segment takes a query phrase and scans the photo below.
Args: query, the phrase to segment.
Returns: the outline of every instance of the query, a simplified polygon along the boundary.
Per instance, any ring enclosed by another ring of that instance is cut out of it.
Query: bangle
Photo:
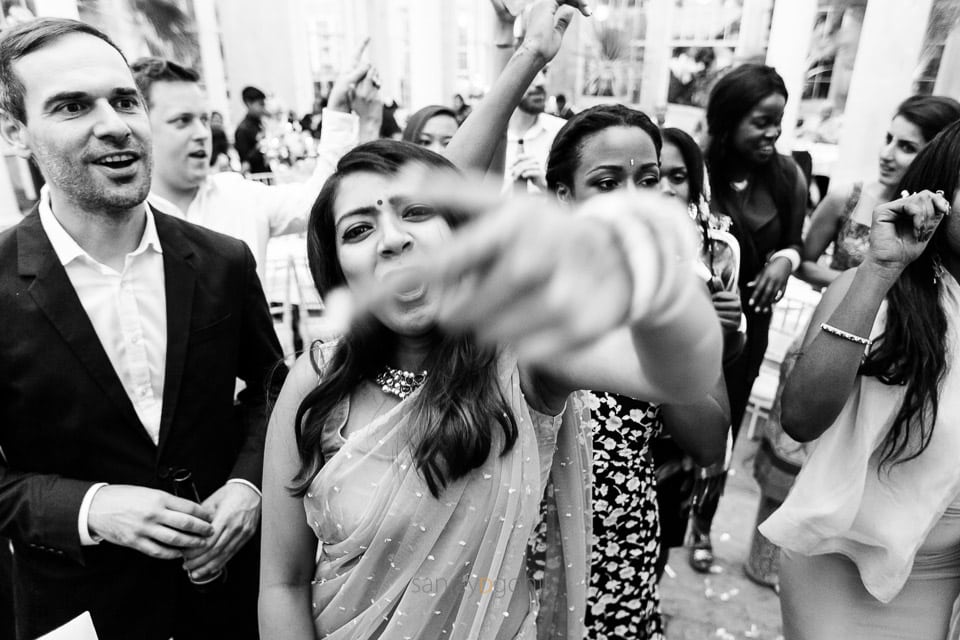
[[[767,260],[765,264],[769,264],[774,260],[778,258],[785,258],[791,263],[791,273],[796,272],[801,263],[801,257],[798,251],[791,247],[774,252]]]
[[[846,340],[869,347],[873,345],[873,341],[842,330],[826,323],[820,323],[820,329],[827,333]]]
[[[631,326],[640,322],[661,326],[674,320],[676,315],[685,309],[690,292],[695,291],[697,280],[693,266],[698,262],[694,229],[687,218],[673,215],[670,211],[656,217],[636,204],[630,196],[605,196],[597,200],[584,214],[607,224],[620,248],[632,281],[631,301],[623,323]]]

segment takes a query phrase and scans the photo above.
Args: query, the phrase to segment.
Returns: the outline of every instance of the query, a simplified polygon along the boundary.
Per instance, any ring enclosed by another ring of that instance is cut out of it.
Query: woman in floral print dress
[[[648,447],[650,441],[661,429],[661,412],[674,413],[666,426],[674,437],[700,463],[708,464],[723,456],[729,416],[723,382],[699,403],[666,408],[621,396],[600,393],[588,394],[593,434],[593,536],[591,570],[586,619],[588,637],[597,640],[631,638],[663,639],[655,567],[659,549],[659,530],[653,466]],[[557,134],[549,157],[546,178],[549,187],[563,202],[581,202],[596,194],[623,189],[658,189],[660,182],[661,133],[644,113],[619,105],[600,105],[576,114]]]

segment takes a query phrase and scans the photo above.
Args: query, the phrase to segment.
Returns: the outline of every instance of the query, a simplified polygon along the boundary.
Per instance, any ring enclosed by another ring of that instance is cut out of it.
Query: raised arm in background
[[[479,102],[452,139],[444,154],[460,169],[487,172],[497,150],[504,140],[509,119],[529,85],[546,64],[552,60],[559,50],[565,32],[577,9],[585,16],[590,15],[585,0],[539,0],[524,13],[525,33],[522,41],[484,99]]]

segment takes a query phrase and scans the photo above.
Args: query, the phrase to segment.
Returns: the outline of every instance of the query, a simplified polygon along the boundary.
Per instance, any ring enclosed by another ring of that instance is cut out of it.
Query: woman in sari
[[[661,400],[688,401],[704,395],[719,374],[720,332],[708,298],[690,267],[696,253],[681,215],[658,213],[669,204],[659,199],[606,196],[593,199],[584,215],[572,217],[541,202],[513,202],[456,234],[462,218],[394,178],[407,162],[450,169],[444,158],[415,145],[383,141],[363,145],[345,156],[317,200],[311,216],[308,253],[316,283],[322,295],[343,284],[353,293],[386,287],[392,293],[340,341],[315,347],[294,366],[271,418],[265,460],[261,630],[266,637],[391,638],[570,638],[583,634],[590,508],[588,442],[577,421],[583,408],[573,390],[591,388]],[[539,599],[527,580],[525,550],[548,482],[552,483],[546,579]],[[623,233],[634,239],[628,252]]]

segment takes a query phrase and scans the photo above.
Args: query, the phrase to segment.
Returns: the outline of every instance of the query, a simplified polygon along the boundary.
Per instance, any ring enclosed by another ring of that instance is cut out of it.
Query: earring
[[[941,258],[938,252],[933,253],[931,258],[933,275],[933,283],[935,287],[939,284],[943,277],[944,269]]]

